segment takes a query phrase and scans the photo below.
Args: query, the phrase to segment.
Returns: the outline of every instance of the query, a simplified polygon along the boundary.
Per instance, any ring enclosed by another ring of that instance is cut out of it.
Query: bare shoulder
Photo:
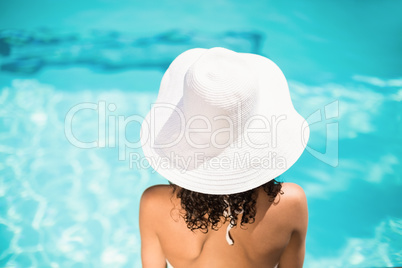
[[[288,200],[292,202],[297,202],[297,201],[301,202],[307,199],[304,191],[302,187],[294,183],[283,183],[282,186],[283,196]]]
[[[283,193],[280,197],[279,205],[282,205],[281,214],[282,212],[284,217],[285,217],[293,223],[290,225],[296,224],[295,229],[305,229],[307,226],[308,216],[308,212],[307,201],[305,193],[302,187],[294,183],[283,183],[282,188]]]
[[[172,187],[169,185],[156,185],[148,188],[144,191],[141,197],[140,204],[140,216],[150,216],[159,214],[154,212],[159,212],[163,210],[167,205],[170,205],[170,200],[172,196]],[[147,215],[151,213],[152,215]]]
[[[143,194],[143,197],[156,196],[161,195],[165,195],[168,193],[172,193],[172,188],[170,185],[166,185],[162,184],[161,185],[157,185],[151,186],[146,189]]]
[[[160,202],[164,202],[165,201],[167,197],[171,196],[172,192],[172,187],[169,185],[155,185],[146,189],[143,193],[141,199],[141,205],[153,204],[154,205]]]
[[[283,206],[281,211],[283,215],[282,221],[283,225],[288,227],[289,233],[287,245],[280,258],[279,265],[281,267],[303,267],[303,264],[305,252],[305,242],[308,225],[308,217],[307,202],[305,192],[299,185],[292,183],[284,183],[282,188],[283,192],[280,202]]]

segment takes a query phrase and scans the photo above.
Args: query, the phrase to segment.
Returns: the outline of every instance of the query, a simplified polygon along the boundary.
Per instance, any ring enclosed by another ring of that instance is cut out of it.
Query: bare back
[[[226,240],[226,228],[229,223],[224,223],[218,231],[210,230],[205,234],[198,230],[193,232],[188,229],[182,217],[179,216],[180,200],[172,195],[172,188],[167,185],[153,186],[145,191],[141,201],[140,216],[140,222],[142,245],[142,257],[143,267],[165,267],[166,259],[176,268],[184,267],[188,268],[197,267],[243,267],[275,267],[279,262],[279,267],[302,267],[304,257],[305,239],[307,228],[307,208],[306,199],[302,188],[295,184],[289,183],[284,183],[282,189],[284,194],[271,201],[269,196],[260,187],[256,207],[256,217],[254,223],[248,224],[243,227],[237,226],[230,231],[235,245],[229,246]]]

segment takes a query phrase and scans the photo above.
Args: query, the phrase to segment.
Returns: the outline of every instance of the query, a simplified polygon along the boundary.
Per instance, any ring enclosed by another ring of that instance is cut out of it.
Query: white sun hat
[[[218,47],[209,49],[196,48],[183,52],[171,64],[162,79],[157,99],[142,124],[141,131],[141,142],[144,155],[154,170],[171,182],[186,189],[206,194],[232,194],[246,191],[257,187],[279,176],[291,167],[301,155],[305,148],[309,137],[309,127],[304,118],[294,109],[285,77],[277,65],[263,56],[246,53],[239,53],[223,48]]]

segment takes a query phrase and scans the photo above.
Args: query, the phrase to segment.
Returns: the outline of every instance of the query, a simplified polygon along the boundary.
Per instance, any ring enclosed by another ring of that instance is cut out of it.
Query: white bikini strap
[[[228,227],[227,225],[226,235],[226,239],[229,245],[233,245],[234,243],[233,239],[230,237],[230,229],[233,227],[231,223],[229,223]]]
[[[228,227],[227,225],[226,235],[226,239],[229,245],[233,245],[234,243],[234,242],[230,235],[230,229],[234,227],[233,226],[229,221]],[[224,200],[224,201],[228,206],[226,210],[224,211],[223,215],[226,217],[232,217],[231,210],[230,206],[227,200]]]

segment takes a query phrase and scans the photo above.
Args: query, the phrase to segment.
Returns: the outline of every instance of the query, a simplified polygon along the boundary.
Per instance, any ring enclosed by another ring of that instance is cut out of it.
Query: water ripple
[[[42,28],[35,31],[13,30],[7,29],[0,32],[0,57],[1,61],[0,70],[8,72],[30,74],[35,73],[47,66],[70,66],[83,65],[99,71],[111,71],[124,69],[141,68],[166,68],[177,55],[186,50],[196,47],[207,47],[222,46],[240,52],[260,53],[262,36],[259,32],[238,32],[230,31],[217,34],[204,34],[193,31],[174,30],[150,36],[141,37],[130,34],[113,31],[93,31],[86,33],[63,33],[49,29]]]

